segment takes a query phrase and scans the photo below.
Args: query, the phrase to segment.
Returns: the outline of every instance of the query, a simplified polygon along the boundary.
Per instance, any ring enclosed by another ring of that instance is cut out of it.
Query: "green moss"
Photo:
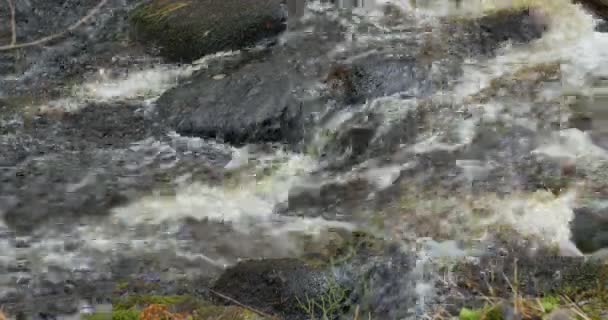
[[[139,320],[139,316],[140,312],[137,310],[116,310],[111,313],[96,313],[89,315],[83,317],[84,320]]]
[[[561,299],[555,296],[546,296],[548,297],[543,297],[540,301],[541,306],[542,306],[546,313],[549,313],[558,308],[560,304]]]
[[[196,298],[186,295],[173,295],[169,296],[149,295],[131,295],[125,298],[119,299],[114,303],[114,310],[131,310],[141,308],[153,304],[160,304],[170,306],[181,304],[189,302],[196,302]]]
[[[249,310],[234,306],[219,306],[208,304],[199,306],[194,310],[193,310],[189,319],[196,320],[264,320],[264,318]],[[131,310],[115,310],[110,313],[95,313],[91,315],[84,316],[83,320],[140,320],[140,310],[133,309]]]
[[[130,17],[131,21],[137,23],[148,25],[152,27],[156,27],[173,12],[186,7],[190,5],[190,3],[186,1],[168,1],[156,1],[150,4],[144,4],[134,9]]]
[[[325,293],[313,299],[308,297],[303,301],[299,300],[297,297],[300,308],[308,315],[309,319],[316,319],[319,314],[321,319],[334,319],[341,314],[347,303],[348,291],[334,281],[330,283]]]
[[[481,319],[483,312],[482,310],[474,310],[466,308],[462,308],[459,315],[459,319],[462,320],[481,320]]]
[[[331,233],[329,238],[320,241],[310,236],[297,235],[296,241],[303,244],[303,251],[307,253],[301,257],[301,260],[308,265],[317,268],[322,268],[328,266],[333,266],[348,262],[359,254],[364,253],[367,255],[381,254],[386,243],[381,239],[377,238],[366,232],[358,230],[350,232],[337,230]]]
[[[459,317],[460,320],[503,320],[502,304],[497,304],[495,305],[488,305],[482,308],[476,309],[463,308],[460,310]]]

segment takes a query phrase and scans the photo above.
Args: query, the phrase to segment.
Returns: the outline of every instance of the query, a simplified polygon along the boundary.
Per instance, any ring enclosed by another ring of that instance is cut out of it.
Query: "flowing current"
[[[427,122],[412,139],[406,139],[390,148],[380,148],[407,117],[428,107],[410,94],[383,96],[323,114],[302,152],[274,144],[235,147],[215,141],[169,133],[161,137],[142,137],[124,146],[95,150],[95,159],[112,159],[125,164],[126,171],[106,179],[112,167],[99,167],[65,186],[65,193],[79,193],[103,183],[129,181],[128,171],[136,174],[151,167],[167,172],[165,182],[112,208],[108,215],[74,217],[69,221],[40,220],[45,226],[17,233],[8,222],[0,221],[0,306],[32,288],[45,288],[72,279],[103,282],[118,279],[121,273],[139,273],[165,281],[210,277],[243,259],[289,257],[305,254],[310,241],[324,243],[335,230],[363,229],[382,237],[400,241],[407,247],[421,241],[431,244],[418,252],[419,257],[466,254],[451,242],[483,240],[490,225],[509,225],[522,234],[537,236],[547,243],[572,251],[570,223],[574,216],[573,209],[588,198],[590,181],[577,181],[558,194],[543,189],[529,190],[525,166],[530,162],[550,165],[567,163],[585,172],[600,173],[608,152],[594,134],[566,125],[571,115],[566,106],[570,98],[588,96],[594,81],[608,75],[608,34],[594,31],[596,20],[580,6],[565,0],[539,1],[462,1],[461,5],[439,0],[415,4],[411,1],[392,1],[405,12],[405,20],[389,27],[380,24],[383,18],[379,3],[364,3],[363,7],[350,8],[349,19],[342,18],[331,6],[311,1],[300,18],[305,20],[323,12],[331,16],[354,35],[351,40],[337,44],[333,53],[354,58],[382,48],[395,39],[418,39],[419,34],[402,30],[425,27],[432,38],[436,21],[448,15],[476,16],[501,7],[538,4],[550,26],[541,38],[523,45],[504,44],[493,57],[466,61],[455,85],[435,91],[428,99],[449,107],[425,109]],[[204,57],[190,65],[150,64],[136,70],[101,68],[92,72],[86,83],[78,83],[51,100],[26,104],[26,108],[44,113],[76,112],[94,103],[100,109],[112,104],[139,105],[137,112],[152,112],[158,96],[198,70],[204,69],[240,52],[227,52]],[[339,143],[331,138],[348,132],[354,127],[373,128],[369,147],[379,149],[350,164],[347,159],[354,153],[354,145],[327,158],[321,154],[334,151]],[[531,86],[535,96],[502,93],[495,85],[511,77]],[[551,81],[527,81],[543,68],[555,68],[559,76]],[[48,154],[23,160],[23,167],[47,161],[61,161]],[[9,143],[20,136],[11,132],[0,135],[0,143]],[[429,294],[422,280],[416,288],[420,300]],[[388,202],[382,200],[388,190],[397,190]],[[20,119],[3,119],[5,126]],[[278,41],[289,41],[289,31]],[[300,205],[306,195],[314,200]],[[370,31],[361,31],[363,25],[371,25]],[[215,178],[214,171],[228,174]],[[30,303],[38,301],[33,293]],[[2,203],[13,201],[5,196]]]

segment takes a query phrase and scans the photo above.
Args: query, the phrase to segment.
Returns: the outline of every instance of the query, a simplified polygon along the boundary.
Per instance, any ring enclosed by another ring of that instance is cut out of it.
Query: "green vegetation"
[[[506,282],[510,285],[510,292],[494,296],[483,296],[487,302],[482,308],[472,308],[463,307],[460,311],[459,320],[506,320],[504,308],[508,308],[514,313],[520,315],[522,320],[544,319],[553,312],[559,310],[572,314],[572,319],[581,320],[594,320],[605,319],[608,315],[608,289],[606,280],[608,279],[608,266],[591,263],[586,263],[570,271],[571,266],[565,266],[563,272],[563,279],[558,288],[542,292],[540,297],[529,297],[519,293],[519,287],[525,280],[516,270],[511,280]]]
[[[157,320],[158,316],[154,316],[154,310],[166,310],[169,316],[161,316],[175,320],[179,319],[200,320],[263,320],[263,318],[250,310],[235,306],[226,306],[214,305],[204,300],[188,295],[171,295],[167,296],[155,295],[130,295],[126,297],[115,299],[112,312],[101,312],[83,317],[84,320],[148,320],[152,319]],[[147,314],[145,310],[149,310]]]
[[[196,302],[196,298],[187,295],[181,296],[176,295],[170,296],[146,295],[132,295],[122,299],[117,299],[113,305],[115,310],[131,310],[135,308],[142,308],[152,304],[169,305],[167,306],[182,304],[188,302]]]
[[[503,310],[505,307],[513,308],[513,312],[521,315],[521,319],[544,319],[553,312],[558,310],[562,310],[573,315],[573,319],[580,320],[596,320],[605,319],[608,305],[608,302],[599,298],[595,299],[575,300],[565,295],[552,295],[540,298],[525,298],[517,297],[510,300],[505,300],[500,303],[488,303],[484,307],[476,309],[462,308],[459,315],[459,320],[506,320]]]
[[[500,306],[487,306],[481,309],[471,309],[465,308],[461,309],[459,316],[460,320],[502,320],[502,311]]]
[[[84,320],[140,320],[139,314],[141,313],[137,310],[116,310],[109,313],[97,313],[83,317]]]
[[[333,319],[341,314],[343,310],[347,305],[347,298],[348,300],[347,290],[335,282],[331,282],[325,294],[315,298],[306,297],[305,301],[301,301],[296,297],[297,300],[300,307],[308,316],[310,320],[314,320],[318,319],[323,320],[328,320]]]

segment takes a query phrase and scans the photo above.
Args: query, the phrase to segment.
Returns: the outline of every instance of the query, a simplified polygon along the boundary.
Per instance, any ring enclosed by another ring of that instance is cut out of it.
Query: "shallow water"
[[[0,220],[0,268],[4,274],[0,279],[0,304],[17,291],[39,286],[46,280],[56,284],[74,277],[90,280],[112,280],[115,262],[142,257],[153,260],[150,269],[172,271],[159,273],[163,279],[213,276],[240,259],[296,256],[304,253],[303,235],[321,239],[332,229],[368,228],[369,218],[384,210],[370,205],[386,190],[399,184],[410,184],[412,189],[401,191],[406,194],[436,178],[448,185],[435,187],[455,189],[449,197],[421,196],[424,200],[414,203],[415,219],[407,209],[393,209],[391,226],[373,232],[410,244],[417,238],[437,238],[438,242],[430,241],[430,255],[462,255],[461,248],[442,247],[443,240],[480,240],[497,224],[510,224],[519,232],[538,236],[548,243],[567,244],[570,238],[570,223],[582,188],[575,184],[558,196],[548,191],[527,191],[521,181],[526,174],[518,170],[528,156],[546,162],[569,160],[575,163],[578,170],[594,170],[608,155],[607,151],[593,142],[588,133],[575,128],[547,129],[550,122],[564,123],[568,110],[543,110],[544,116],[538,117],[535,108],[539,100],[515,96],[472,104],[466,102],[470,96],[490,86],[492,81],[521,69],[548,63],[558,63],[561,71],[560,83],[543,86],[540,100],[559,101],[563,92],[585,95],[592,79],[608,75],[608,34],[595,33],[593,18],[581,8],[566,1],[549,2],[539,1],[551,26],[542,38],[524,46],[504,46],[494,58],[467,62],[455,87],[439,90],[431,95],[430,99],[449,102],[450,107],[430,110],[429,125],[420,130],[412,141],[405,140],[391,148],[364,155],[364,159],[339,171],[331,166],[352,155],[353,150],[347,148],[336,158],[323,158],[318,155],[336,143],[327,133],[342,134],[354,126],[374,126],[370,145],[381,147],[408,116],[422,108],[418,99],[396,95],[371,99],[360,105],[330,111],[330,120],[320,122],[307,149],[318,152],[299,153],[282,146],[249,146],[237,148],[214,141],[171,134],[130,141],[128,147],[94,147],[91,152],[99,162],[87,175],[76,176],[65,186],[68,193],[77,193],[98,183],[98,176],[107,175],[112,179],[130,179],[128,173],[103,166],[117,159],[134,162],[124,168],[142,177],[153,168],[169,178],[158,185],[145,180],[151,188],[136,192],[124,203],[101,215],[76,215],[56,226],[51,219],[42,221],[43,225],[16,238],[9,223]],[[65,90],[60,98],[27,106],[47,114],[59,109],[63,112],[78,112],[93,102],[110,104],[129,102],[142,105],[143,113],[153,109],[155,99],[182,79],[226,56],[239,55],[233,52],[207,57],[192,65],[155,65],[144,70],[100,69],[86,81]],[[462,1],[461,7],[446,1],[433,1],[413,6],[411,1],[391,1],[405,10],[408,18],[418,26],[434,24],[437,18],[445,15],[478,14],[495,7],[511,5],[509,1],[471,1]],[[317,208],[312,200],[313,214],[280,214],[300,189],[323,193],[322,185],[347,185],[359,179],[369,182],[358,198]],[[352,58],[361,56],[361,48],[376,49],[398,37],[411,37],[390,30],[384,33],[361,32],[355,40],[337,44],[335,52]],[[334,15],[353,34],[359,24],[378,25],[380,17],[379,5],[366,3],[347,19]],[[420,157],[438,152],[461,152],[465,159],[446,159],[422,166]],[[212,172],[231,173],[230,178],[213,179],[188,169],[209,166]],[[302,18],[307,19],[316,12],[333,12],[330,6],[311,2]],[[415,288],[421,299],[433,295],[423,280]],[[498,125],[509,128],[506,134],[481,132]],[[10,195],[2,198],[0,213],[14,201]],[[489,213],[483,218],[475,217],[474,210],[485,208]],[[18,131],[3,134],[1,141],[20,135]],[[493,141],[485,142],[479,135]]]

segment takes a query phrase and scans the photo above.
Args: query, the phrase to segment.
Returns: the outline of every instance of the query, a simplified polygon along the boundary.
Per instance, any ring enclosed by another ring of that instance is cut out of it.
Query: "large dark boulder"
[[[589,207],[583,207],[574,209],[574,218],[571,223],[572,240],[583,253],[590,253],[604,248],[608,248],[608,211],[604,208],[601,209]]]
[[[279,259],[275,260],[254,260],[242,262],[227,270],[216,282],[213,288],[215,291],[230,297],[244,304],[258,308],[265,312],[273,314],[279,314],[290,319],[305,319],[305,311],[300,303],[306,303],[307,298],[313,298],[322,295],[327,289],[332,277],[327,269],[312,266],[295,259]]]
[[[362,314],[370,314],[379,319],[402,319],[416,303],[416,298],[413,292],[414,282],[410,272],[415,263],[415,257],[408,252],[401,251],[398,245],[381,240],[363,232],[356,231],[351,233],[341,232],[340,241],[330,244],[319,252],[313,250],[300,259],[285,258],[281,259],[247,260],[227,269],[215,282],[212,289],[239,302],[285,319],[302,320],[322,318],[324,312],[328,319],[337,319],[339,315],[353,313],[357,304]]]
[[[244,52],[238,56],[224,58],[210,64],[207,69],[203,69],[186,82],[166,92],[156,102],[159,115],[168,125],[182,135],[216,138],[235,144],[264,141],[297,142],[303,135],[304,127],[301,110],[325,106],[307,91],[322,78],[329,68],[329,59],[327,53],[343,40],[343,29],[339,24],[320,15],[300,26],[295,24],[294,30],[302,30],[309,27],[316,29],[314,33],[294,32],[285,43],[266,50]]]
[[[279,0],[190,0],[186,1],[160,0],[154,0],[149,3],[144,4],[134,10],[131,15],[131,20],[135,38],[145,44],[159,48],[161,55],[172,61],[192,61],[205,55],[221,51],[235,50],[252,45],[261,40],[278,34],[285,29],[285,20],[286,16]]]
[[[297,85],[290,76],[290,69],[274,69],[272,63],[264,62],[246,66],[222,79],[217,79],[203,75],[194,78],[192,82],[165,94],[158,102],[161,111],[167,112],[169,121],[174,125],[180,134],[220,138],[226,141],[236,143],[259,140],[278,141],[288,136],[297,134],[299,103],[289,92]]]

